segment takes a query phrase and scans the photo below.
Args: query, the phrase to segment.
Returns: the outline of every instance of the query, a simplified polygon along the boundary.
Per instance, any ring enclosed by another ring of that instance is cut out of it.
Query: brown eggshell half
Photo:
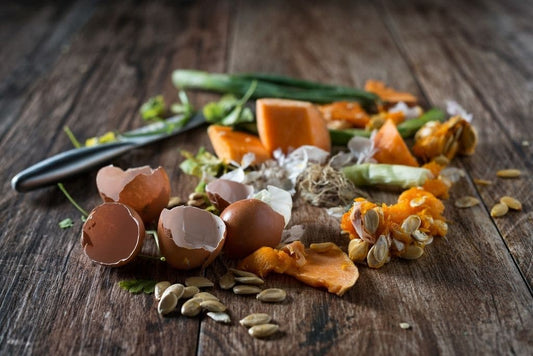
[[[234,181],[223,179],[216,179],[207,184],[206,191],[208,197],[211,202],[219,211],[223,211],[230,204],[240,200],[250,198],[253,193],[253,187]]]
[[[160,167],[153,169],[147,166],[128,169],[125,171],[117,167],[111,165],[101,168],[98,172],[96,180],[98,190],[104,202],[121,202],[131,207],[137,211],[145,223],[149,223],[156,220],[163,208],[167,207],[170,197],[170,184],[168,176],[164,168]]]
[[[280,243],[285,224],[283,216],[276,212],[267,204],[257,199],[244,199],[231,204],[222,212],[220,216],[227,226],[227,235],[224,250],[225,255],[231,258],[242,258],[250,254],[262,246],[275,247]]]
[[[158,227],[159,242],[161,253],[165,258],[168,263],[176,269],[185,270],[208,266],[219,254],[225,242],[226,232],[226,226],[222,220],[217,216],[205,210],[189,206],[179,206],[169,210],[164,208],[160,216]]]
[[[101,204],[91,211],[84,224],[82,230],[81,243],[85,253],[92,261],[106,266],[117,267],[124,265],[134,259],[140,251],[145,237],[145,228],[141,218],[135,210],[121,203],[111,202]]]

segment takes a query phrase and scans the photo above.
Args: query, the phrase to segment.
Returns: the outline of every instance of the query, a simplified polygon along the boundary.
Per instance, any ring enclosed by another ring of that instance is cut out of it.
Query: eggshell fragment
[[[169,210],[164,208],[160,216],[158,227],[159,242],[161,253],[169,264],[175,268],[182,270],[186,270],[208,266],[218,255],[223,247],[226,235],[226,225],[219,217],[202,209],[190,206],[179,206]]]
[[[253,187],[237,182],[225,179],[216,179],[207,184],[206,191],[208,197],[211,202],[219,211],[223,211],[230,204],[240,200],[250,198],[253,193]]]
[[[142,220],[138,213],[133,209],[121,203],[110,202],[102,204],[93,209],[87,218],[83,226],[82,232],[81,243],[85,253],[92,261],[106,266],[117,267],[124,265],[134,259],[140,251],[145,237],[145,228]]]
[[[227,256],[231,258],[241,258],[250,254],[262,246],[275,247],[280,243],[282,234],[285,224],[284,217],[272,209],[269,205],[258,199],[244,199],[231,204],[224,210],[220,216],[227,226],[227,235],[224,247],[224,251]]]
[[[128,169],[124,171],[120,168],[111,165],[101,168],[98,172],[96,180],[98,190],[104,202],[121,202],[131,207],[137,211],[145,223],[149,223],[157,219],[162,209],[166,207],[170,198],[170,184],[168,176],[164,168],[160,167],[153,169],[147,166]]]

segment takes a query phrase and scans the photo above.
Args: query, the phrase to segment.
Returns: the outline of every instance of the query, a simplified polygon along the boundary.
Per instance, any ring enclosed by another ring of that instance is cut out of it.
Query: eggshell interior
[[[145,235],[145,229],[141,218],[136,211],[125,205],[120,203],[110,202],[112,203],[104,203],[96,207],[89,215],[83,226],[82,232],[81,243],[85,253],[92,261],[103,265],[115,267],[121,266],[132,260],[140,252]]]
[[[224,244],[226,233],[226,225],[219,217],[204,210],[189,206],[179,206],[170,210],[164,209],[161,213],[158,226],[159,241],[162,255],[164,256],[169,264],[178,269],[190,269],[207,266],[218,256]]]
[[[246,199],[251,197],[253,193],[253,187],[234,181],[223,179],[216,179],[207,184],[206,188],[206,192],[210,201],[216,206],[219,211],[223,211],[230,204],[240,200]]]

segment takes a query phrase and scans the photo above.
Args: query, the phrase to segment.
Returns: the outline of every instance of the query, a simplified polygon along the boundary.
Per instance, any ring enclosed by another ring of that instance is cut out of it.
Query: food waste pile
[[[478,139],[471,115],[455,102],[449,102],[446,111],[437,108],[423,109],[414,95],[391,88],[379,81],[368,80],[363,90],[330,85],[275,75],[255,74],[233,75],[176,69],[172,78],[179,91],[180,102],[167,106],[162,96],[153,97],[139,109],[143,120],[165,122],[165,118],[173,114],[191,117],[195,111],[184,90],[208,90],[222,93],[221,99],[203,106],[202,112],[208,122],[207,133],[212,146],[194,152],[180,151],[184,158],[179,168],[185,173],[197,177],[198,184],[188,197],[173,197],[169,177],[164,167],[102,167],[97,174],[96,185],[103,202],[85,215],[80,241],[88,259],[105,267],[119,267],[136,261],[146,240],[153,237],[159,255],[151,257],[174,269],[191,271],[191,277],[180,283],[151,280],[129,280],[120,282],[121,287],[133,293],[153,293],[160,316],[178,313],[190,318],[205,314],[216,322],[231,324],[227,308],[216,296],[202,289],[216,287],[241,295],[254,295],[262,303],[281,303],[287,298],[286,290],[265,287],[270,273],[287,274],[312,287],[324,289],[339,296],[355,286],[359,276],[358,268],[379,268],[397,259],[418,260],[434,239],[446,236],[450,230],[442,200],[449,198],[450,188],[465,176],[465,172],[454,167],[452,162],[459,155],[474,155]],[[331,241],[317,241],[306,246],[300,240],[306,227],[290,223],[295,200],[325,209],[332,218],[337,219],[345,244],[338,245]],[[253,337],[266,338],[278,332],[279,328],[266,313],[253,313],[239,321]],[[227,272],[214,282],[199,275],[220,256],[231,262]],[[397,202],[389,205],[369,200],[365,187],[398,191]],[[521,210],[521,203],[513,197],[503,197],[491,210],[492,217],[502,217],[510,210]],[[86,140],[86,145],[99,145],[118,140],[120,136],[111,132]],[[480,203],[475,197],[462,197],[454,201],[455,208],[469,208]],[[518,178],[521,171],[508,169],[498,172],[498,179]],[[492,182],[479,179],[475,184],[486,185]]]

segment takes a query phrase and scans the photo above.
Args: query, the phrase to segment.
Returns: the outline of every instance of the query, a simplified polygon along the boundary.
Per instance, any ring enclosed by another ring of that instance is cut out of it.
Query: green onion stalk
[[[350,87],[330,85],[282,76],[257,73],[234,74],[212,73],[203,71],[178,69],[173,72],[172,77],[173,84],[180,89],[197,89],[225,93],[229,93],[241,96],[245,95],[253,82],[257,80],[257,85],[251,98],[255,99],[269,97],[308,101],[316,103],[325,103],[343,100],[352,100],[360,102],[366,108],[375,108],[375,104],[379,101],[378,96],[372,93]]]
[[[345,167],[341,170],[349,180],[357,186],[386,186],[398,188],[408,188],[418,186],[422,186],[426,181],[432,177],[432,173],[428,169],[401,165],[363,163]]]

